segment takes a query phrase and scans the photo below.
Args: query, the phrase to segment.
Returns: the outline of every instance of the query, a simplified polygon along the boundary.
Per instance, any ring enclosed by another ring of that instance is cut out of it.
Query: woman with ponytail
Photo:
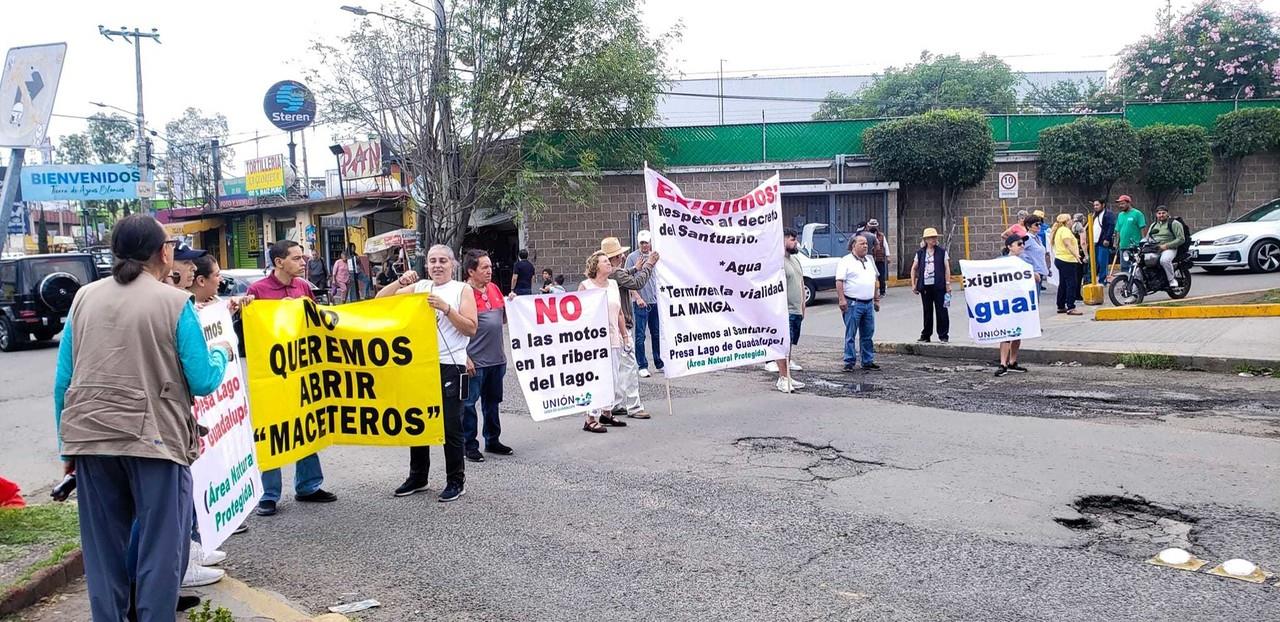
[[[130,581],[125,555],[131,526],[137,520],[140,544],[136,609],[139,619],[172,619],[177,606],[179,585],[187,566],[193,503],[189,465],[198,455],[198,430],[191,412],[193,397],[211,394],[220,384],[231,351],[225,342],[206,343],[189,293],[164,283],[171,270],[176,242],[167,240],[162,226],[151,216],[136,214],[120,220],[112,230],[113,278],[97,281],[77,291],[61,339],[54,393],[55,418],[65,470],[77,476],[81,541],[92,615],[95,620],[118,620],[130,604]]]

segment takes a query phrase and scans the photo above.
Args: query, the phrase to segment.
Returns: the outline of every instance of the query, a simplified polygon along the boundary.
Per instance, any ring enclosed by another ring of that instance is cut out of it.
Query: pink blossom
[[[1243,91],[1244,98],[1252,98],[1254,94],[1254,86],[1246,86]]]
[[[1215,28],[1208,33],[1209,38],[1213,40],[1215,43],[1220,41],[1221,37],[1219,30]]]
[[[1192,93],[1187,93],[1184,98],[1189,100],[1194,98],[1196,96]]]

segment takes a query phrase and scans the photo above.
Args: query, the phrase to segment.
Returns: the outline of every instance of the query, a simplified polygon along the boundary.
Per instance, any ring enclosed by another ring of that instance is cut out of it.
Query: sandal
[[[599,418],[599,422],[605,425],[615,427],[625,427],[627,423],[617,419],[611,414],[607,415],[601,415]]]
[[[583,429],[584,431],[596,433],[607,433],[608,430],[597,421],[589,421],[584,424]]]

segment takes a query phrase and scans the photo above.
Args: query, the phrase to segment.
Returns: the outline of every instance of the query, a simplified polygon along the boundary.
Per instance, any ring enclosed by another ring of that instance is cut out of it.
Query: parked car
[[[1231,267],[1248,267],[1252,272],[1267,273],[1280,271],[1280,197],[1252,210],[1229,223],[1208,228],[1192,234],[1192,244],[1189,251],[1193,264],[1211,273],[1219,273]]]
[[[0,351],[11,351],[30,342],[33,337],[38,341],[49,341],[61,332],[75,295],[79,288],[97,279],[98,273],[93,255],[86,253],[70,253],[13,257],[0,260]]]
[[[92,246],[84,250],[93,256],[97,270],[98,278],[105,278],[110,275],[114,260],[110,247],[104,246]]]
[[[805,304],[810,305],[815,301],[817,292],[834,289],[836,268],[840,258],[818,253],[814,249],[814,234],[829,227],[826,223],[811,223],[803,226],[799,243],[800,252],[798,255],[804,276],[805,296]]]
[[[226,269],[221,271],[221,281],[218,292],[219,296],[241,296],[247,293],[249,287],[254,283],[268,276],[270,272],[264,269]],[[308,282],[317,301],[322,304],[326,302],[325,291]]]

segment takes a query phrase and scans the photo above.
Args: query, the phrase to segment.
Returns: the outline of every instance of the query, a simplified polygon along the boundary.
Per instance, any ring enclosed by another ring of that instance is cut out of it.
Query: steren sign
[[[311,91],[301,83],[290,80],[278,82],[269,88],[264,99],[264,110],[268,118],[277,128],[287,131],[301,130],[311,125],[314,120],[316,109],[315,98]]]

